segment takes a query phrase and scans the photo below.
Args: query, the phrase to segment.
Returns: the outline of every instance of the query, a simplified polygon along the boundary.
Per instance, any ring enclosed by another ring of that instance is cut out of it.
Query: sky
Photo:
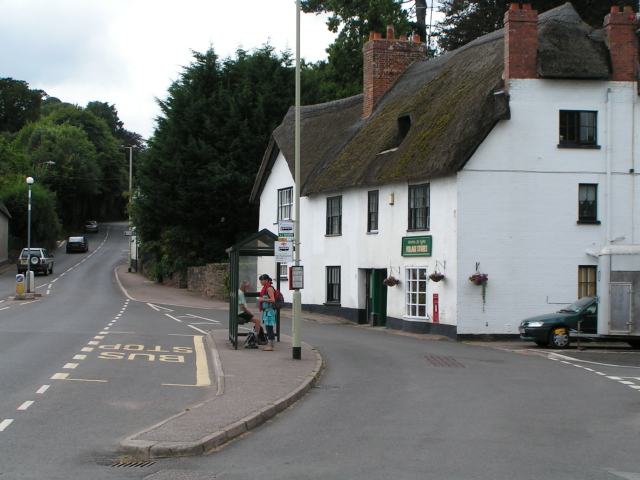
[[[31,89],[42,89],[50,96],[84,107],[92,100],[114,104],[125,129],[140,134],[146,139],[154,133],[155,119],[160,113],[155,98],[165,99],[169,87],[193,60],[192,51],[206,52],[211,46],[220,58],[233,57],[238,47],[250,51],[267,43],[275,47],[278,52],[290,49],[295,59],[296,37],[296,0],[179,0],[0,0],[0,76],[26,81]],[[326,17],[301,13],[301,57],[311,62],[327,59],[325,49],[334,41],[335,35],[327,30]]]

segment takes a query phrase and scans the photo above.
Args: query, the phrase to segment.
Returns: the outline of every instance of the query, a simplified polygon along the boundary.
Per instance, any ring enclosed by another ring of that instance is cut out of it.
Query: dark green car
[[[528,318],[522,321],[519,328],[522,340],[534,341],[539,346],[544,347],[549,346],[560,349],[570,347],[570,331],[579,331],[586,334],[597,334],[597,310],[598,300],[596,296],[580,297],[580,299],[555,313],[536,316]]]

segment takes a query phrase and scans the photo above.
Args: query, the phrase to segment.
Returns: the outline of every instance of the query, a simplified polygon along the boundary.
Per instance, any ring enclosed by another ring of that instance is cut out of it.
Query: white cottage
[[[424,60],[424,44],[405,38],[396,39],[390,27],[384,40],[374,33],[364,48],[364,95],[301,109],[301,262],[305,269],[304,309],[408,331],[463,337],[469,335],[515,336],[521,319],[555,310],[581,296],[598,293],[598,251],[611,244],[639,244],[640,181],[635,170],[639,133],[637,19],[629,7],[622,12],[614,7],[599,31],[587,26],[569,3],[540,15],[528,5],[513,4],[505,16],[505,28],[436,59]],[[252,193],[252,201],[260,204],[260,226],[276,233],[278,220],[293,219],[294,113],[293,108],[273,134]],[[469,277],[484,273],[489,280],[477,286]],[[445,276],[440,282],[429,277],[436,272]],[[389,287],[389,276],[401,282]]]

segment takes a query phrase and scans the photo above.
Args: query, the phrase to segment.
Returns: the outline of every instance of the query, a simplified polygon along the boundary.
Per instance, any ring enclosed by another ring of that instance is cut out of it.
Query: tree
[[[438,11],[445,14],[445,19],[439,23],[440,30],[439,47],[446,51],[451,51],[481,36],[499,29],[503,27],[504,15],[509,8],[511,1],[501,0],[443,0]],[[611,6],[618,6],[622,7],[629,2],[617,0],[578,0],[573,2],[573,6],[584,21],[595,28],[602,28],[604,17],[610,12]],[[541,13],[564,4],[566,0],[531,0],[531,4],[533,9]]]
[[[327,65],[319,65],[324,81],[329,83],[330,89],[325,86],[325,90],[329,97],[325,100],[332,100],[362,93],[362,68],[363,62],[362,49],[364,44],[368,39],[371,31],[380,32],[386,31],[386,25],[395,25],[396,35],[409,35],[413,29],[408,18],[408,12],[402,8],[405,2],[392,0],[302,0],[301,7],[304,13],[332,13],[327,22],[328,29],[332,32],[338,33],[336,40],[327,50],[329,56]]]
[[[13,133],[18,132],[28,121],[36,121],[39,116],[41,101],[46,95],[45,91],[29,89],[28,83],[24,81],[15,80],[11,78],[0,78],[0,132],[5,131]]]
[[[161,276],[197,265],[226,258],[225,250],[257,229],[257,208],[247,203],[263,155],[272,132],[281,121],[294,99],[294,75],[289,54],[276,55],[272,47],[266,45],[250,53],[239,49],[234,57],[221,61],[211,48],[205,53],[193,52],[194,60],[181,74],[179,79],[170,86],[166,100],[158,101],[162,111],[147,152],[139,164],[136,195],[133,200],[132,216],[143,245],[156,264],[156,275]]]
[[[56,242],[60,237],[61,227],[56,212],[56,204],[55,195],[37,181],[32,185],[31,236],[31,246],[51,249],[56,246]],[[28,223],[28,186],[24,177],[0,189],[0,198],[11,214],[10,225],[9,250],[19,250],[26,247]]]

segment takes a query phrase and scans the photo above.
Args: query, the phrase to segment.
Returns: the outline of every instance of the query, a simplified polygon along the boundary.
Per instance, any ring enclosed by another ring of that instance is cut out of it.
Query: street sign
[[[278,222],[278,237],[280,241],[288,241],[293,242],[295,233],[294,228],[294,222],[289,220],[282,220]]]
[[[293,241],[278,241],[274,243],[274,254],[276,263],[289,263],[293,262],[294,250]]]
[[[304,288],[304,281],[303,266],[293,266],[289,268],[289,290],[298,290]]]

